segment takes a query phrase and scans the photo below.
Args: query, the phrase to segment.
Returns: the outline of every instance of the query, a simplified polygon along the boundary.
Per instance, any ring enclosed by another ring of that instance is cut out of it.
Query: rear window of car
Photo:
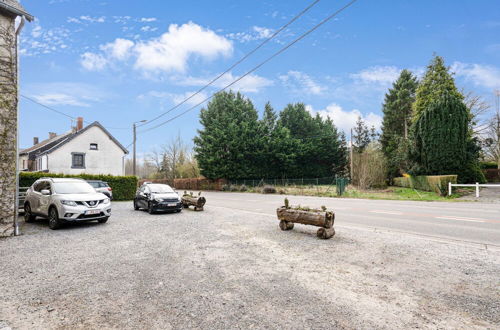
[[[87,181],[92,187],[97,188],[109,187],[109,186],[106,182],[96,181]]]

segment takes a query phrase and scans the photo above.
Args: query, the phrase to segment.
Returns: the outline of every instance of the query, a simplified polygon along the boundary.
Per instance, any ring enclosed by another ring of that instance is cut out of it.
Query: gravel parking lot
[[[107,224],[89,223],[69,226],[52,232],[45,221],[22,225],[23,236],[0,241],[2,290],[4,294],[0,296],[0,326],[16,329],[33,328],[151,328],[164,329],[197,328],[214,329],[237,328],[353,328],[497,328],[500,323],[500,251],[471,245],[429,240],[410,235],[341,226],[332,240],[316,239],[316,228],[298,225],[290,232],[281,232],[275,218],[267,215],[212,206],[209,201],[204,212],[185,210],[181,213],[149,215],[145,212],[133,211],[131,203],[113,202],[113,215]]]

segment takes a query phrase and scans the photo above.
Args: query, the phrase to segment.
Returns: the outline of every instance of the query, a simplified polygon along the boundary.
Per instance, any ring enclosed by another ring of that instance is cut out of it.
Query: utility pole
[[[133,176],[136,176],[136,123],[133,123]]]
[[[353,139],[353,130],[351,127],[350,134],[350,172],[351,182],[352,184],[353,176]]]
[[[146,120],[140,120],[142,121],[134,122],[133,125],[133,176],[136,176],[136,124],[139,123],[144,123],[148,121]]]
[[[500,89],[496,89],[498,90],[495,90],[495,94],[496,98],[495,97],[496,113],[496,122],[497,148],[497,154],[498,160],[497,158],[498,165],[498,169],[500,169]]]

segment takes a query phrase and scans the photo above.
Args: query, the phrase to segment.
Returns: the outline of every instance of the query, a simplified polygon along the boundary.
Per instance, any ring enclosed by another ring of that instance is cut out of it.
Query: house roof
[[[114,143],[124,151],[124,153],[128,154],[128,150],[105,129],[100,123],[96,121],[89,125],[78,131],[71,131],[57,136],[51,139],[45,140],[29,148],[20,151],[19,155],[32,154],[41,155],[50,153],[64,145],[93,127],[97,127],[101,129]]]
[[[70,131],[56,136],[55,137],[44,140],[37,144],[31,147],[21,150],[20,149],[19,155],[23,155],[28,154],[35,152],[40,153],[45,151],[49,149],[64,139],[66,139],[69,135],[75,133],[72,131]]]
[[[5,11],[16,16],[23,16],[30,22],[34,20],[34,17],[27,12],[17,0],[0,0],[0,11]]]

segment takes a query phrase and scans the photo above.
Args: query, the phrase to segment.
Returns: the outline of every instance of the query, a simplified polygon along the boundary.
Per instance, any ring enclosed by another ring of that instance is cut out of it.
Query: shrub
[[[243,184],[243,185],[240,186],[239,190],[240,192],[244,192],[248,191],[248,187],[247,186]]]
[[[270,185],[265,185],[262,189],[262,193],[265,194],[273,194],[277,192],[275,187]]]
[[[352,183],[362,189],[375,188],[382,188],[386,186],[387,168],[385,158],[382,152],[378,149],[377,145],[372,143],[362,153],[353,153],[353,164]]]
[[[132,200],[134,197],[137,189],[138,181],[136,176],[122,176],[100,175],[83,174],[79,175],[54,174],[50,173],[28,172],[21,172],[19,178],[19,183],[20,187],[29,187],[37,180],[42,177],[65,178],[78,178],[86,180],[101,180],[107,182],[113,190],[113,199],[118,201],[125,200]]]
[[[496,162],[481,162],[480,165],[481,169],[498,169],[498,163]]]
[[[433,191],[439,194],[443,194],[446,190],[449,182],[453,183],[457,183],[457,175],[444,175],[440,176],[420,176],[400,177],[394,179],[394,185],[396,186],[417,189],[427,191]]]
[[[225,183],[222,187],[222,191],[230,191],[230,185],[226,184]]]

